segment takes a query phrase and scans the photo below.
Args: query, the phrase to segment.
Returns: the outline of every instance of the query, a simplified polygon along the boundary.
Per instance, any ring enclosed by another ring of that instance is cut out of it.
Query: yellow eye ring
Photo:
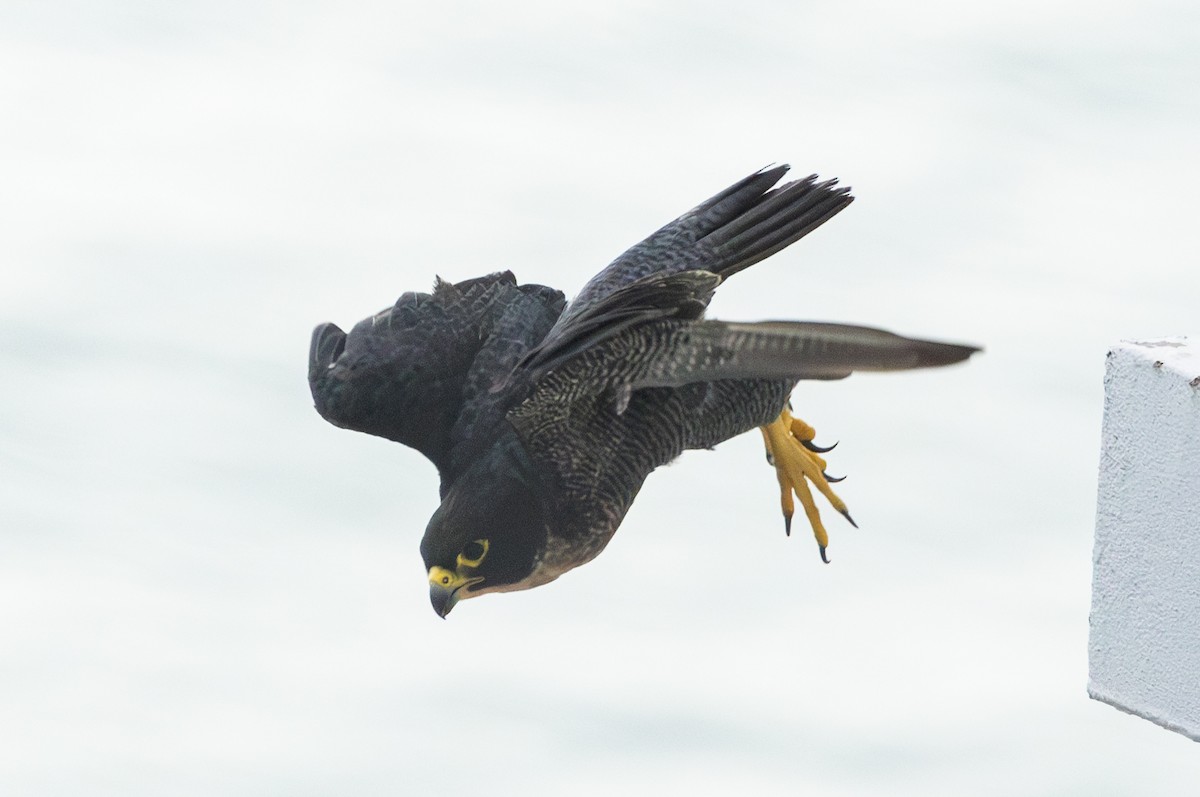
[[[486,557],[489,549],[489,541],[485,539],[480,539],[467,543],[457,557],[457,565],[460,567],[478,567]]]

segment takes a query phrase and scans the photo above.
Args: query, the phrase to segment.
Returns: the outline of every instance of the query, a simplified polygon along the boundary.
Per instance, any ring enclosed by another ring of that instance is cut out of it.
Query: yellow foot
[[[844,503],[831,489],[830,482],[841,482],[842,478],[831,478],[824,473],[827,462],[819,455],[833,449],[814,445],[815,430],[801,419],[793,418],[789,409],[785,408],[776,420],[761,428],[766,446],[768,460],[776,469],[781,492],[781,505],[785,521],[785,532],[790,535],[791,520],[794,513],[793,492],[800,501],[818,544],[822,560],[827,563],[828,535],[823,525],[808,483],[812,483],[837,511],[857,528]]]

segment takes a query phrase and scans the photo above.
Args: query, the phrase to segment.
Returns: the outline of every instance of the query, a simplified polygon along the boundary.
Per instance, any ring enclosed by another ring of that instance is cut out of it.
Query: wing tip
[[[917,367],[938,367],[950,365],[965,361],[975,354],[983,351],[982,347],[969,344],[924,341],[918,356],[919,361]]]

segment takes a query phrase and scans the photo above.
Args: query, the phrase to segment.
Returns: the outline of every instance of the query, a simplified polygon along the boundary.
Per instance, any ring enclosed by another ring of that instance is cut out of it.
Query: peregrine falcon
[[[776,467],[786,528],[790,532],[794,493],[801,502],[825,562],[828,542],[809,484],[853,524],[845,505],[832,490],[812,427],[792,416],[788,397],[799,379],[841,380],[855,371],[889,371],[948,365],[967,359],[977,347],[912,339],[869,327],[810,322],[723,322],[703,317],[714,291],[724,280],[798,241],[852,203],[849,189],[813,176],[777,185],[789,168],[785,164],[751,174],[636,244],[594,277],[568,306],[561,292],[541,285],[519,284],[510,271],[451,284],[438,279],[432,293],[405,293],[392,306],[358,323],[348,335],[331,322],[314,329],[309,356],[309,382],[316,409],[331,424],[400,442],[423,453],[439,469],[441,502],[428,524],[420,546],[435,611],[444,618],[461,599],[540,586],[598,556],[618,528],[649,473],[689,449],[709,448],[755,427],[762,428],[768,459]]]

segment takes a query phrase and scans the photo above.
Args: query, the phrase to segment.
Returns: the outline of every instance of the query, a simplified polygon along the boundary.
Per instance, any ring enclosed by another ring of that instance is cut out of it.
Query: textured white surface
[[[1120,343],[1109,353],[1105,383],[1105,406],[1100,467],[1089,654],[1089,695],[1200,741],[1200,348],[1182,338]]]

